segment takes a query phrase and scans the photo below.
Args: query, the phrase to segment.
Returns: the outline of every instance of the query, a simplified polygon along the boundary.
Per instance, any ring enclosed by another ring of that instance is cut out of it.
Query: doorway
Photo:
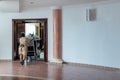
[[[43,18],[45,19],[12,19],[12,60],[14,60],[14,61],[19,59],[18,49],[19,43],[18,39],[19,39],[21,32],[24,32],[26,36],[30,38],[30,37],[29,33],[30,34],[34,35],[35,40],[42,40],[42,44],[41,42],[39,45],[41,44],[41,49],[37,51],[37,50],[34,52],[38,54],[39,51],[39,57],[41,58],[42,55],[42,60],[46,62],[48,61],[48,31],[47,18]],[[38,44],[38,43],[36,43],[36,47]]]

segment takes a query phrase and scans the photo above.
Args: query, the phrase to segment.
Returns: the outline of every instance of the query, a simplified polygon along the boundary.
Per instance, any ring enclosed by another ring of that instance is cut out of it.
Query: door
[[[18,44],[19,46],[18,40],[20,36],[21,32],[25,32],[26,30],[25,31],[26,28],[25,27],[27,23],[39,23],[40,24],[40,28],[38,30],[36,26],[37,32],[36,34],[41,36],[39,37],[43,39],[44,47],[44,61],[46,61],[47,63],[48,59],[48,32],[47,28],[48,30],[47,25],[47,19],[14,19],[12,20],[13,24],[13,25],[12,29],[13,27],[12,31],[13,29],[12,41],[13,45],[12,43],[12,59],[14,60],[19,59],[18,50]],[[41,26],[41,24],[42,22],[43,26]]]
[[[19,40],[21,32],[25,32],[25,23],[24,23],[21,21],[14,21],[16,22],[12,22],[14,23],[14,28],[13,26],[14,30],[13,29],[14,33],[14,41],[13,39],[14,43],[13,41],[14,45],[14,51],[15,49],[14,54],[14,56],[13,54],[14,58],[13,56],[14,60],[20,59],[19,58],[18,52]]]

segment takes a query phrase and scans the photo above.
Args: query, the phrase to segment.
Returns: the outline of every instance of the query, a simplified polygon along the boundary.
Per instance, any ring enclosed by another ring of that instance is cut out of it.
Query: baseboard
[[[87,64],[77,63],[67,62],[63,62],[63,64],[67,64],[72,65],[79,66],[83,67],[92,68],[103,70],[112,71],[116,72],[120,72],[120,68],[116,68],[104,66],[95,65],[91,64]]]
[[[4,62],[2,61],[7,62],[11,62],[13,60],[9,59],[0,59],[0,61],[1,61]]]

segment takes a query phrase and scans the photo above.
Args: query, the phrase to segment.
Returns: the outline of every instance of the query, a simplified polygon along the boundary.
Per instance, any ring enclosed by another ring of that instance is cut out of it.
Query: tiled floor
[[[97,69],[84,67],[80,66],[82,67],[76,65],[60,64],[53,64],[42,62],[31,62],[26,65],[22,66],[18,61],[11,62],[13,61],[0,61],[0,80],[120,80],[120,73],[119,71],[117,72],[110,71]]]

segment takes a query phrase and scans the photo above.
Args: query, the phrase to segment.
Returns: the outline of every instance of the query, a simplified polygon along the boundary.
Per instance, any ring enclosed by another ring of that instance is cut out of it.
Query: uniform
[[[19,49],[20,61],[22,61],[26,58],[28,51],[28,43],[31,41],[29,39],[25,37],[21,37],[20,39],[19,37],[19,44],[20,42]]]

